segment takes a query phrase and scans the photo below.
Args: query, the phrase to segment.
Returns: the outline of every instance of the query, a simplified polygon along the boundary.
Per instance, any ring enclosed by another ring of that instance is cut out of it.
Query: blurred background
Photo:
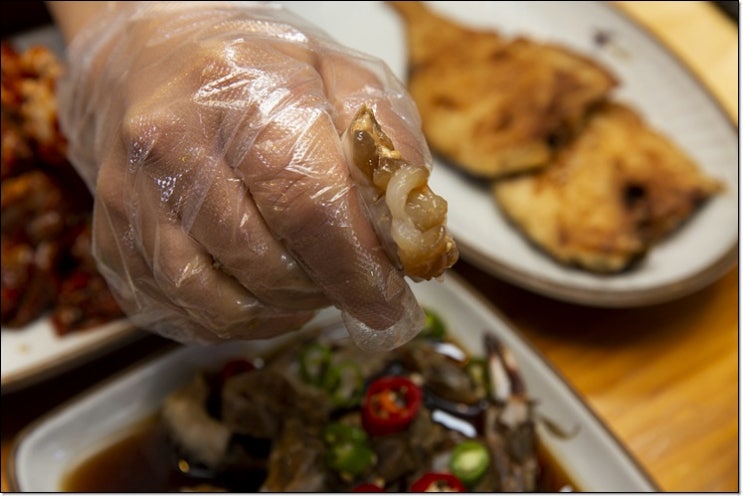
[[[51,19],[44,3],[40,1],[9,1],[0,3],[0,7],[2,28],[2,36],[6,37],[33,27],[50,23]],[[726,0],[711,2],[737,23],[739,22],[739,1]]]

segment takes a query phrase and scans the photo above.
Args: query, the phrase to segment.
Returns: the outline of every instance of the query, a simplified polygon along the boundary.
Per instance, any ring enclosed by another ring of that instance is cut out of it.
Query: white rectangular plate
[[[259,354],[290,338],[275,340],[223,344],[215,346],[182,347],[155,360],[139,365],[42,418],[19,435],[9,460],[9,475],[12,489],[25,492],[58,492],[65,472],[115,439],[136,423],[155,413],[166,395],[191,378],[198,370],[216,367],[239,354]],[[573,482],[584,492],[624,492],[657,491],[657,486],[619,441],[560,376],[503,318],[497,311],[453,274],[447,274],[443,282],[428,282],[414,285],[413,289],[423,305],[435,310],[441,315],[453,337],[473,353],[482,355],[481,335],[486,331],[495,333],[513,352],[519,364],[529,393],[537,402],[539,413],[576,435],[566,439],[558,437],[539,424],[540,438]],[[325,310],[308,327],[340,327],[340,317],[335,310]]]

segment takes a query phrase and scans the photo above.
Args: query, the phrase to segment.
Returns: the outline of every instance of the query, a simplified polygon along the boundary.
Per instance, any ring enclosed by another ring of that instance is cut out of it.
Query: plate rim
[[[132,342],[146,335],[146,331],[139,329],[128,319],[124,318],[110,321],[94,328],[77,330],[70,332],[82,334],[101,332],[105,334],[87,343],[81,344],[63,353],[56,354],[44,360],[4,373],[0,379],[0,391],[3,395],[15,392],[42,382],[57,374],[70,370],[96,357]],[[23,329],[16,330],[0,330],[3,333],[25,333]],[[48,319],[42,316],[41,321]],[[58,339],[63,340],[65,335]],[[107,327],[110,329],[98,329]]]
[[[466,242],[459,240],[454,236],[462,258],[490,274],[501,278],[514,285],[563,302],[601,308],[621,308],[644,307],[670,302],[682,298],[705,288],[719,280],[739,262],[739,239],[722,256],[697,272],[684,278],[649,287],[622,290],[616,289],[605,290],[564,285],[557,281],[521,272],[504,263],[494,260]]]

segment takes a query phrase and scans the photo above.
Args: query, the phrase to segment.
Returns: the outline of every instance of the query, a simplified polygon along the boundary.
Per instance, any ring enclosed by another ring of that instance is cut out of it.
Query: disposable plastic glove
[[[349,333],[360,347],[373,350],[390,349],[411,339],[422,327],[424,315],[399,267],[385,253],[349,175],[339,137],[362,104],[370,108],[401,154],[412,162],[431,165],[430,155],[421,134],[417,110],[403,87],[382,62],[347,49],[276,4],[210,2],[118,3],[85,27],[68,46],[69,73],[59,82],[60,122],[70,144],[70,157],[95,194],[93,252],[112,291],[135,324],[185,343],[270,337],[299,328],[321,308],[332,305],[342,309]]]

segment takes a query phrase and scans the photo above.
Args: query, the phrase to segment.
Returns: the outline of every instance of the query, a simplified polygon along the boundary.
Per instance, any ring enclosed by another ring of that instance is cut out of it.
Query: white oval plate
[[[192,378],[198,370],[216,367],[239,354],[260,354],[292,338],[285,337],[279,340],[228,343],[212,346],[183,346],[158,358],[139,365],[80,396],[30,425],[19,435],[9,458],[9,477],[12,490],[26,492],[59,492],[64,475],[83,460],[114,441],[138,422],[156,413],[166,395]],[[494,332],[511,349],[520,367],[528,392],[537,402],[538,412],[576,435],[562,439],[538,424],[541,439],[579,489],[591,492],[624,492],[657,491],[657,486],[618,440],[556,372],[504,319],[501,315],[453,274],[448,274],[442,282],[428,282],[414,285],[414,291],[422,304],[436,310],[445,322],[452,336],[473,353],[484,354],[480,340],[484,331]],[[326,309],[308,327],[341,327],[338,311]]]
[[[683,296],[714,282],[735,264],[738,254],[738,141],[736,128],[699,81],[652,36],[607,4],[598,2],[507,2],[444,1],[426,3],[452,19],[474,27],[496,29],[507,35],[523,34],[538,40],[561,43],[602,63],[621,79],[621,85],[615,97],[634,106],[650,124],[663,132],[686,150],[708,174],[725,182],[727,190],[707,204],[680,231],[652,249],[639,266],[626,274],[602,276],[560,265],[532,247],[506,220],[496,205],[485,184],[469,180],[443,163],[436,161],[430,182],[433,190],[448,201],[448,226],[459,246],[462,257],[494,275],[526,288],[558,299],[602,307],[619,307],[654,304]],[[301,2],[284,2],[291,10],[322,28],[343,44],[383,59],[401,80],[405,80],[407,58],[403,27],[399,17],[383,2]],[[601,47],[594,41],[597,33],[608,35],[612,43]]]

